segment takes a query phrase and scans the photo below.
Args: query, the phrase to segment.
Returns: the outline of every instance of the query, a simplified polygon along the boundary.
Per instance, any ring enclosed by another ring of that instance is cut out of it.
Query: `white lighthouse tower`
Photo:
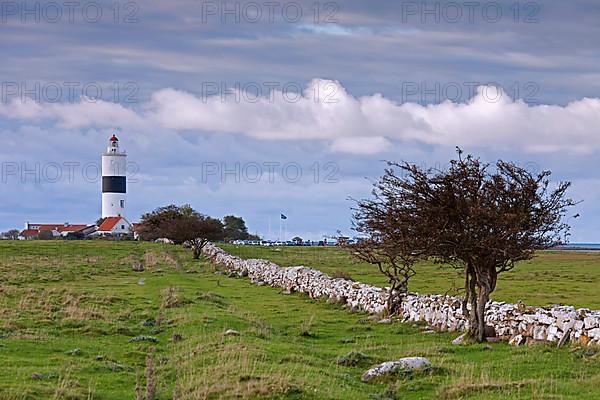
[[[102,156],[102,218],[115,217],[126,217],[126,152],[119,150],[119,140],[114,134],[109,140],[109,145],[106,151]]]

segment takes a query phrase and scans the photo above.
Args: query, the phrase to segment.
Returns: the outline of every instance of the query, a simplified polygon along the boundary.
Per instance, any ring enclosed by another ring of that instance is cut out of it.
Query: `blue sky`
[[[251,231],[267,236],[270,219],[273,238],[277,236],[280,211],[287,215],[287,233],[317,240],[338,230],[349,234],[351,200],[369,195],[371,181],[382,173],[385,160],[406,160],[428,166],[442,165],[452,156],[457,145],[492,162],[501,157],[532,168],[552,170],[555,180],[572,180],[572,197],[583,201],[576,210],[582,217],[573,221],[572,241],[599,242],[600,190],[597,159],[600,148],[600,44],[600,4],[596,1],[482,2],[472,8],[453,2],[346,1],[342,2],[276,2],[272,10],[263,2],[119,1],[117,14],[112,1],[84,2],[71,11],[59,2],[3,2],[0,15],[1,89],[0,115],[1,163],[0,230],[23,226],[23,222],[94,222],[100,215],[100,183],[92,174],[110,135],[117,131],[131,162],[128,217],[132,220],[160,205],[189,203],[202,212],[217,217],[232,214],[244,216]]]

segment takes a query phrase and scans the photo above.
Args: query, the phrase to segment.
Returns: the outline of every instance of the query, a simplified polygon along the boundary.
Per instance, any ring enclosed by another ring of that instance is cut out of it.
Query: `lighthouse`
[[[109,144],[106,151],[102,156],[102,218],[115,217],[126,217],[126,153],[119,149],[119,141],[114,133],[109,140]]]

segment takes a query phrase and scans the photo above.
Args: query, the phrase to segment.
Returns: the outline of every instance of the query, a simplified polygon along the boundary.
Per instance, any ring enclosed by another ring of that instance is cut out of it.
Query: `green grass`
[[[600,282],[600,252],[577,252],[543,251],[529,261],[519,263],[514,270],[500,274],[496,290],[491,296],[494,300],[514,303],[521,300],[528,305],[543,306],[562,304],[595,309],[600,309],[600,298],[598,289]],[[226,244],[221,246],[229,252],[244,258],[266,258],[282,266],[306,265],[329,274],[343,273],[355,280],[380,286],[387,285],[385,277],[380,274],[376,267],[356,260],[346,251],[335,247],[275,247],[241,246]],[[460,272],[448,266],[431,263],[421,263],[416,266],[417,275],[410,280],[410,290],[421,293],[447,293],[453,295],[460,295],[464,279]]]
[[[298,399],[589,399],[600,398],[600,358],[594,349],[557,349],[547,346],[512,348],[503,343],[456,348],[449,343],[457,334],[423,332],[423,326],[403,324],[378,324],[357,313],[300,295],[285,295],[276,289],[251,285],[247,279],[226,278],[205,261],[193,261],[190,252],[175,246],[128,242],[0,242],[0,399],[135,399],[136,374],[142,387],[146,387],[145,371],[154,370],[152,380],[158,386],[156,399],[253,398]],[[431,373],[397,377],[387,382],[368,384],[359,379],[369,364],[406,356],[426,356],[440,368]],[[308,249],[316,253],[297,254],[301,264],[323,267],[314,262],[318,256],[332,271],[343,268],[346,255],[327,249]],[[351,352],[362,352],[370,358],[358,366],[338,365],[335,360]],[[372,274],[359,275],[359,266],[351,264],[349,274],[364,281]],[[237,330],[240,336],[223,336],[227,328]],[[131,267],[140,262],[146,270],[136,273]]]

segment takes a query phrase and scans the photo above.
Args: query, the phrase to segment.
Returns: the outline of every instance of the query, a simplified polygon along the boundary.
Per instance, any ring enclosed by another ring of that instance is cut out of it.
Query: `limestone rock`
[[[539,326],[535,326],[533,332],[533,339],[536,340],[546,340],[547,336],[547,331],[545,327],[541,325]]]
[[[452,343],[454,345],[461,345],[465,342],[466,336],[466,334],[462,334],[453,340]]]
[[[600,339],[600,328],[593,328],[595,329],[590,329],[588,332],[588,336],[591,338],[596,339]]]
[[[589,316],[584,318],[584,325],[587,330],[592,329],[597,327],[600,326],[600,320],[598,317],[590,316]]]
[[[406,372],[422,370],[432,367],[431,363],[427,358],[421,357],[407,357],[394,361],[390,361],[382,363],[366,371],[362,376],[362,380],[366,382],[371,381],[372,379],[400,372]]]
[[[141,262],[137,261],[133,263],[132,267],[133,271],[138,272],[143,272],[145,268],[144,269],[144,265]]]
[[[572,329],[570,329],[566,331],[560,339],[557,345],[558,348],[562,347],[570,338],[570,336]]]
[[[520,334],[514,336],[509,340],[509,344],[513,346],[520,346],[524,344],[526,340],[524,336]]]
[[[542,324],[549,325],[553,324],[555,321],[555,319],[548,315],[542,312],[538,311],[535,316],[535,321]]]

